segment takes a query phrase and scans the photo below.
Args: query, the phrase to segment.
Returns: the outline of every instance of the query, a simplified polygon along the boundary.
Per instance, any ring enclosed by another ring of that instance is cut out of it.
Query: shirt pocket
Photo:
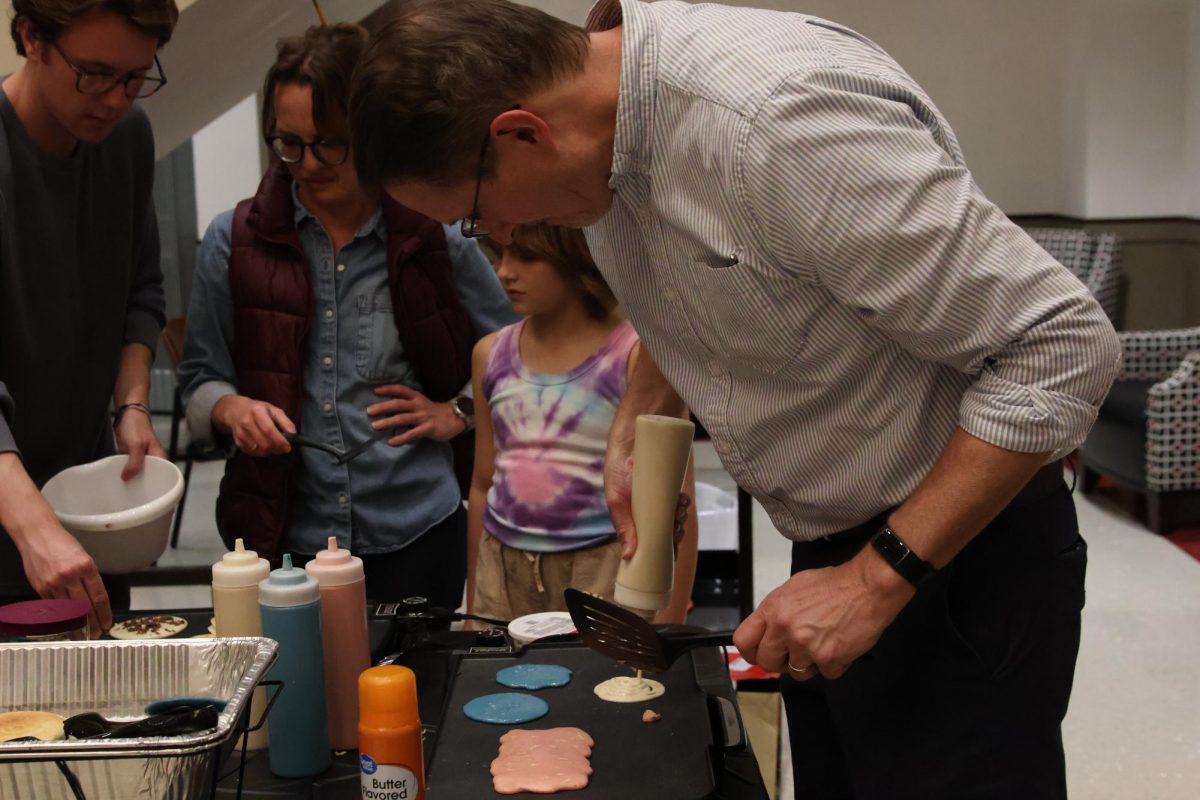
[[[401,382],[407,375],[408,367],[399,338],[390,297],[386,289],[372,294],[360,295],[357,299],[358,321],[358,336],[356,346],[355,362],[358,373],[365,380],[379,382]]]
[[[794,363],[803,351],[813,313],[818,311],[823,302],[797,281],[765,273],[763,269],[747,261],[744,252],[736,251],[727,256],[695,256],[687,266],[688,288],[691,316],[701,322],[698,336],[709,350],[724,357],[732,364],[770,375],[776,375]]]

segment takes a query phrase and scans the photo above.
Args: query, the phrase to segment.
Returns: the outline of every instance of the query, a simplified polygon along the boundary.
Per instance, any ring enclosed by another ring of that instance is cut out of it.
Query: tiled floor
[[[1072,704],[1065,725],[1070,795],[1078,800],[1195,800],[1200,791],[1200,564],[1170,543],[1127,519],[1114,509],[1080,496],[1076,501],[1082,528],[1089,542],[1088,600]],[[186,504],[180,547],[162,557],[162,564],[209,564],[224,552],[212,524],[212,509],[221,472],[220,463],[197,464]],[[754,520],[754,584],[756,601],[788,577],[788,544],[772,527],[764,511],[756,505]],[[137,609],[208,605],[208,587],[135,588],[133,600]],[[732,485],[703,445],[697,454],[698,478],[720,486]],[[789,765],[783,762],[780,800],[792,800]]]

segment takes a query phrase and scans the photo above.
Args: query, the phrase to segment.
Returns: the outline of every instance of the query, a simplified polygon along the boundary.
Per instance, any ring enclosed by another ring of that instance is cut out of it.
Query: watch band
[[[932,565],[919,557],[886,523],[871,539],[870,543],[892,568],[916,588],[936,572]]]

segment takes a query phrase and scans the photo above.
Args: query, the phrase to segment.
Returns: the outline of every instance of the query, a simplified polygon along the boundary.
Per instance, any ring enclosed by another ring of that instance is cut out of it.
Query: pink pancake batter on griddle
[[[587,733],[577,727],[560,727],[551,729],[537,730],[514,729],[500,737],[499,755],[491,764],[494,790],[500,794],[513,794],[523,792],[547,794],[565,790],[577,790],[585,787],[592,772],[589,759],[594,742]]]

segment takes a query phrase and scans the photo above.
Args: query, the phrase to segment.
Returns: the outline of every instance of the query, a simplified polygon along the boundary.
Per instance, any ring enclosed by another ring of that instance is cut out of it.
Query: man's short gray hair
[[[359,180],[371,187],[407,177],[441,185],[475,177],[480,148],[493,117],[515,106],[521,99],[583,69],[589,40],[583,29],[535,9],[503,0],[395,0],[379,14],[367,50],[354,76],[349,106],[352,149]]]

